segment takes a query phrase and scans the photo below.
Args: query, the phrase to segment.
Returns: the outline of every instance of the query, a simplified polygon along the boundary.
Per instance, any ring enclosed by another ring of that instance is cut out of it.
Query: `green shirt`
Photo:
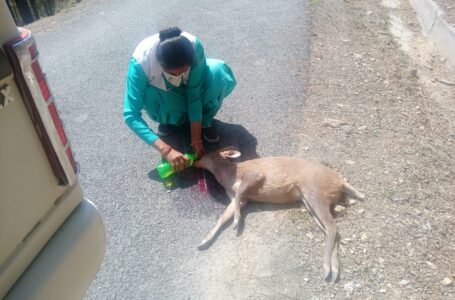
[[[168,91],[161,90],[149,84],[150,79],[147,76],[143,66],[135,58],[131,58],[127,74],[126,91],[124,101],[124,109],[123,116],[126,123],[140,138],[148,144],[152,144],[159,137],[149,127],[142,117],[142,110],[144,110],[150,115],[156,114],[154,103],[158,105],[161,111],[160,114],[168,114],[172,119],[172,112],[186,110],[189,122],[202,121],[202,107],[203,87],[206,75],[206,69],[207,65],[203,47],[199,39],[196,38],[194,45],[195,52],[187,83],[183,84],[179,87],[175,87],[168,82],[163,76]],[[161,102],[167,98],[165,105],[160,105],[156,101]],[[167,97],[158,97],[159,93],[165,94]],[[148,92],[147,89],[157,89],[153,92]],[[155,99],[145,99],[151,97]]]

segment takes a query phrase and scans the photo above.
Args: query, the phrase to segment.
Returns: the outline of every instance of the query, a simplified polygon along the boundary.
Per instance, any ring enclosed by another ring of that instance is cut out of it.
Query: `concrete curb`
[[[455,29],[451,28],[447,22],[442,17],[443,11],[438,7],[436,3],[431,0],[410,0],[411,4],[416,11],[425,36],[432,42],[434,43],[441,53],[455,67]]]

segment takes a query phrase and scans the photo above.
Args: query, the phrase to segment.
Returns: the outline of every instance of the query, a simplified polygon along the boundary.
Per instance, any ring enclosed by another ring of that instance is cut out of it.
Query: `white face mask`
[[[182,84],[182,80],[184,84],[186,84],[188,80],[189,69],[185,72],[179,75],[173,75],[168,73],[162,69],[162,71],[165,77],[173,86],[178,87]]]

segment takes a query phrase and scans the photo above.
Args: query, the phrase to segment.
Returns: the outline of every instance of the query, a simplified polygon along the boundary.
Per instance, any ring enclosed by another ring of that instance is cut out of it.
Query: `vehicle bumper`
[[[96,207],[89,200],[83,200],[60,227],[34,260],[28,268],[6,295],[5,300],[18,299],[81,299],[85,294],[89,286],[99,269],[105,253],[105,232],[101,217]]]

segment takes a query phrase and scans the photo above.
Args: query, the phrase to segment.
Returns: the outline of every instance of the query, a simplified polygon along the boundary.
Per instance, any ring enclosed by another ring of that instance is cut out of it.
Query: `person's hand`
[[[174,170],[174,171],[179,172],[183,170],[187,166],[188,160],[183,154],[173,149],[171,149],[164,157],[172,166]]]
[[[199,142],[193,142],[191,145],[195,154],[196,154],[197,158],[199,159],[205,154],[205,150],[203,146],[202,141],[197,141]]]

